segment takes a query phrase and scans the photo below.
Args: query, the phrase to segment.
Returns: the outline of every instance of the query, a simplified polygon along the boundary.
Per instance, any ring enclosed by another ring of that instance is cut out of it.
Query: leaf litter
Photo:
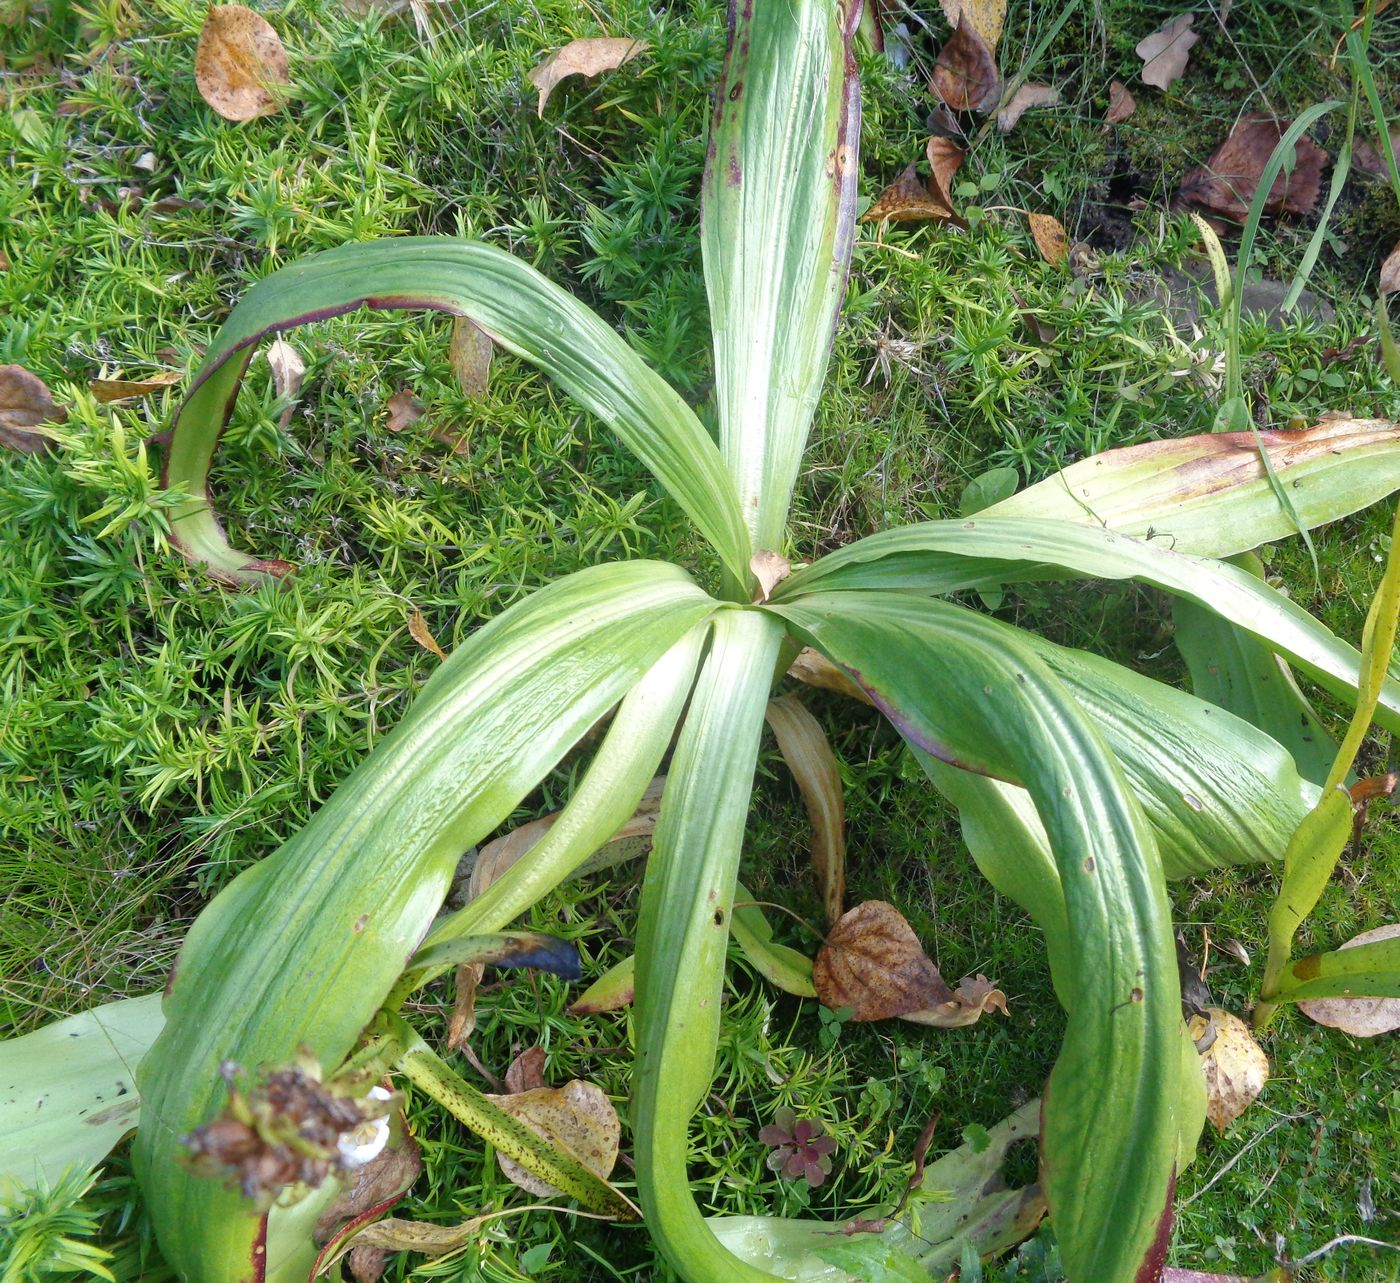
[[[22,453],[35,454],[52,451],[55,441],[43,425],[63,422],[67,412],[56,405],[48,385],[38,376],[18,365],[0,365],[0,448]]]
[[[547,103],[555,88],[566,78],[577,75],[589,78],[617,68],[636,57],[648,48],[648,42],[629,38],[580,38],[572,41],[552,54],[527,74],[527,79],[538,91],[537,116],[542,118]]]
[[[954,112],[986,112],[996,106],[1001,94],[1001,79],[993,53],[964,12],[953,33],[938,55],[930,88]]]
[[[1236,222],[1244,222],[1258,188],[1264,169],[1290,123],[1255,113],[1241,118],[1204,166],[1191,170],[1181,181],[1174,203],[1178,207],[1191,206]],[[1328,160],[1328,153],[1305,136],[1296,143],[1293,166],[1284,165],[1271,186],[1263,209],[1266,214],[1306,215],[1314,209],[1320,192],[1322,171]]]
[[[1190,50],[1201,37],[1192,29],[1195,15],[1187,12],[1169,20],[1161,27],[1138,43],[1134,51],[1144,64],[1140,75],[1145,84],[1165,90],[1184,75],[1188,65]]]
[[[245,122],[281,110],[290,84],[290,73],[283,43],[272,25],[256,11],[240,4],[211,6],[203,25],[196,50],[195,69],[196,85],[204,101],[219,115],[233,122]]]

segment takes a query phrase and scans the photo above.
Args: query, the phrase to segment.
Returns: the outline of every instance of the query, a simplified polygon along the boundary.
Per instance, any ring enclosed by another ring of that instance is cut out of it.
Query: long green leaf
[[[764,713],[783,631],[775,618],[756,611],[729,610],[715,616],[713,646],[701,673],[670,769],[652,855],[645,875],[637,936],[635,1013],[637,1049],[633,1109],[638,1188],[648,1227],[674,1269],[692,1283],[765,1283],[774,1277],[740,1263],[719,1244],[691,1198],[688,1170],[688,1128],[694,1111],[709,1089],[719,1028],[724,967],[737,872]]]
[[[1302,523],[1313,527],[1360,510],[1400,489],[1400,425],[1384,420],[1335,417],[1304,430],[1260,432],[1258,444],[1251,433],[1216,433],[1158,441],[1107,451],[1074,464],[978,514],[978,518],[1031,518],[1102,527],[1162,544],[1177,552],[1223,558],[1296,533],[1292,517],[1279,505],[1261,461],[1261,448],[1289,492]]]
[[[774,604],[785,604],[814,591],[888,589],[909,592],[938,593],[1005,582],[1086,577],[1114,580],[1136,578],[1197,603],[1258,638],[1332,692],[1354,702],[1360,674],[1359,653],[1290,600],[1235,565],[1173,552],[1168,548],[1113,532],[1054,521],[979,517],[975,519],[925,523],[872,535],[833,553],[793,574],[774,591]],[[1400,682],[1385,680],[1375,720],[1389,729],[1400,730]]]
[[[945,761],[1021,783],[1030,791],[1050,839],[1063,896],[1073,969],[1061,986],[1070,1018],[1065,1043],[1051,1078],[1044,1109],[1043,1172],[1052,1216],[1069,1277],[1123,1283],[1151,1277],[1165,1256],[1181,1129],[1182,1026],[1174,949],[1163,877],[1150,827],[1104,742],[1064,686],[1017,636],[974,612],[939,601],[885,593],[825,593],[775,608],[791,627],[859,681],[908,741]]]
[[[1298,959],[1291,963],[1282,974],[1277,1001],[1299,1001],[1317,998],[1353,997],[1400,997],[1400,935]]]
[[[752,0],[730,6],[729,50],[716,102],[704,183],[702,243],[713,330],[721,445],[755,548],[780,550],[793,489],[822,381],[852,248],[858,175],[860,100],[851,44],[860,4],[839,5],[829,0]]]
[[[201,915],[185,943],[165,1006],[167,1026],[139,1070],[144,1111],[134,1154],[165,1255],[190,1283],[215,1283],[257,1272],[256,1219],[237,1193],[185,1169],[179,1138],[209,1119],[226,1097],[218,1066],[228,1059],[251,1068],[286,1061],[303,1048],[325,1066],[338,1065],[403,970],[447,892],[460,853],[507,817],[523,796],[639,677],[710,612],[715,604],[675,567],[640,561],[597,567],[561,581],[512,608],[474,635],[438,670],[408,714],[300,832],[273,855],[236,879]]]
[[[163,478],[166,485],[185,485],[191,499],[170,511],[172,535],[191,558],[207,564],[212,574],[233,582],[287,569],[286,563],[256,559],[231,548],[206,495],[211,459],[231,412],[254,345],[268,334],[363,307],[432,309],[469,317],[506,349],[537,365],[585,408],[602,418],[654,473],[715,548],[729,573],[744,584],[751,551],[739,505],[719,451],[686,403],[597,315],[514,256],[488,245],[445,237],[409,237],[344,246],[302,259],[262,279],[241,299],[213,342],[170,432]]]

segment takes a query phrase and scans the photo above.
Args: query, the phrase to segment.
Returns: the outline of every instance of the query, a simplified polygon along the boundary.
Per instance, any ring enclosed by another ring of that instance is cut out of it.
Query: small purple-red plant
[[[791,1178],[804,1177],[810,1187],[815,1188],[823,1184],[832,1167],[831,1153],[837,1148],[836,1140],[823,1134],[824,1128],[819,1120],[798,1120],[792,1108],[783,1105],[775,1111],[773,1122],[760,1129],[759,1138],[764,1144],[774,1147],[766,1161],[770,1170],[781,1173]]]

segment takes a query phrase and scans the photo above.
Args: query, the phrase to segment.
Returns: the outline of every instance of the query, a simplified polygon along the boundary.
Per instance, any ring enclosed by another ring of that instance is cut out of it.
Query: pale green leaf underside
[[[166,459],[165,484],[185,484],[192,498],[170,513],[174,532],[190,556],[226,578],[244,578],[266,568],[265,563],[231,549],[205,496],[210,462],[253,346],[263,335],[361,307],[433,309],[470,317],[500,345],[536,365],[584,407],[604,420],[652,471],[710,541],[731,574],[744,583],[751,551],[736,495],[718,449],[686,403],[595,313],[514,256],[486,244],[445,237],[407,237],[339,247],[298,261],[261,280],[242,298],[216,337],[173,426]]]

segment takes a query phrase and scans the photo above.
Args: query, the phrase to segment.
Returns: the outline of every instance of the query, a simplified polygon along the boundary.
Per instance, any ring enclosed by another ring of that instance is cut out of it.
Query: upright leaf
[[[239,302],[213,342],[170,432],[163,479],[166,485],[184,484],[191,498],[171,511],[172,536],[193,560],[207,563],[212,574],[232,582],[289,569],[284,562],[259,560],[231,548],[206,494],[209,467],[256,343],[270,333],[366,307],[438,310],[470,318],[503,348],[539,366],[581,405],[604,420],[653,472],[711,542],[736,582],[746,582],[749,548],[743,517],[719,452],[690,408],[600,317],[521,261],[490,245],[444,237],[408,237],[365,244],[351,244],[304,258],[260,280]]]
[[[716,391],[722,451],[755,549],[780,550],[792,491],[829,355],[830,341],[850,259],[858,175],[859,89],[850,45],[861,6],[822,0],[763,0],[730,7],[731,28],[725,69],[716,100],[704,184],[702,240],[715,346]]]
[[[659,658],[711,611],[714,603],[677,568],[635,561],[586,570],[537,593],[486,625],[440,666],[408,714],[300,832],[270,857],[241,875],[200,915],[181,952],[165,1007],[166,1027],[138,1072],[144,1108],[135,1154],[163,1252],[189,1279],[259,1277],[263,1268],[257,1218],[236,1192],[188,1172],[179,1139],[216,1112],[227,1094],[218,1067],[229,1060],[250,1068],[286,1061],[303,1049],[324,1066],[337,1066],[398,978],[443,900],[461,852],[502,821],[573,743]]]

